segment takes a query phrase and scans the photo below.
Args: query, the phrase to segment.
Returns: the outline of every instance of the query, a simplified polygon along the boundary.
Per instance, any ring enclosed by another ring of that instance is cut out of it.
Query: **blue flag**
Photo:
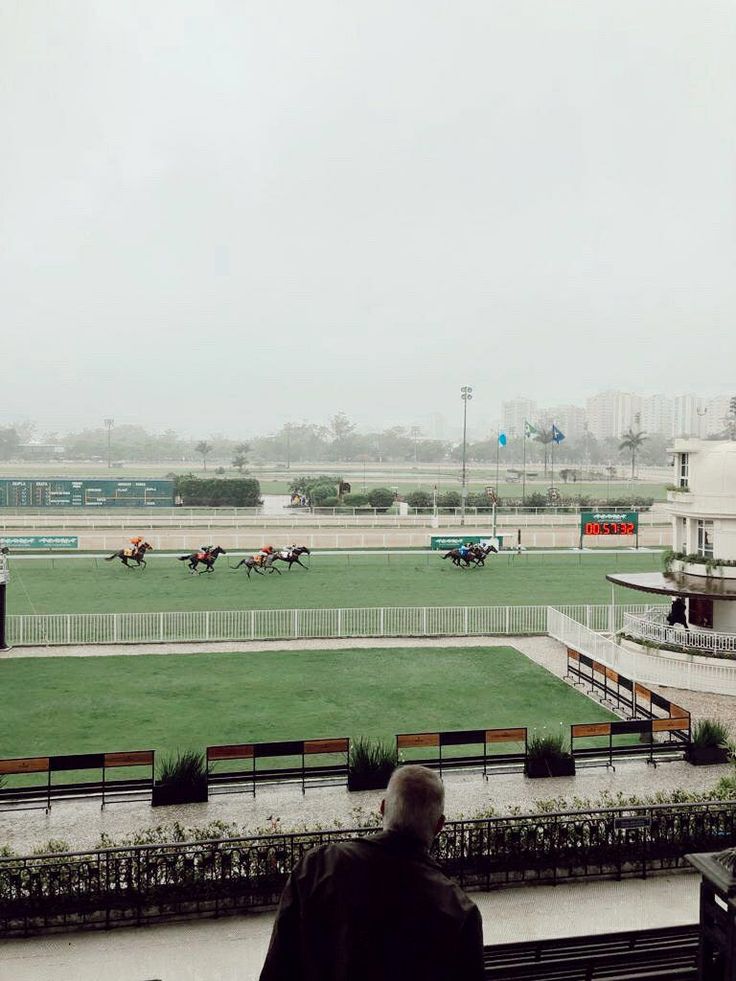
[[[565,439],[565,435],[557,428],[555,424],[552,424],[552,438],[554,442],[558,445]]]
[[[498,443],[499,447],[505,447],[507,444],[507,435],[501,431],[498,435]]]

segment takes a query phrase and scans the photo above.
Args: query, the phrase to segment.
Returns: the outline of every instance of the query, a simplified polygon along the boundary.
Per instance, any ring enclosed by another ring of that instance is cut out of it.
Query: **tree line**
[[[118,425],[109,432],[102,426],[61,435],[53,433],[38,438],[31,423],[0,427],[0,460],[44,459],[78,461],[107,461],[109,450],[111,462],[197,463],[203,470],[225,468],[245,472],[250,465],[292,465],[323,462],[424,464],[461,461],[462,445],[459,441],[426,438],[418,427],[396,426],[374,431],[362,431],[343,413],[337,413],[326,423],[288,423],[273,434],[236,439],[214,434],[204,439],[192,439],[170,429],[157,433],[138,425]],[[554,446],[540,423],[541,440],[510,436],[505,447],[499,448],[495,432],[486,439],[468,441],[466,448],[468,462],[519,466],[525,456],[527,467],[560,468],[578,465],[617,465],[631,458],[631,452],[620,439],[597,439],[589,433]],[[635,453],[638,464],[663,465],[667,462],[665,437],[653,434],[638,440]]]

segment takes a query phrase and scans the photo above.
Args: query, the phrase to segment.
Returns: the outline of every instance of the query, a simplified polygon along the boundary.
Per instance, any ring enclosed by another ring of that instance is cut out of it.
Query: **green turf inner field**
[[[361,555],[313,555],[309,572],[297,567],[279,574],[246,577],[244,571],[230,571],[231,555],[221,556],[212,574],[190,576],[185,565],[170,557],[151,558],[147,570],[127,569],[117,562],[89,559],[12,560],[7,610],[11,613],[125,612],[236,609],[340,608],[374,606],[521,605],[610,602],[610,586],[604,576],[609,571],[648,571],[662,568],[659,553],[627,554],[505,554],[490,557],[485,568],[464,570],[442,560],[441,554],[391,555],[366,553]],[[620,592],[623,602],[637,602],[637,594]]]
[[[152,749],[158,752],[187,748],[203,750],[208,744],[367,735],[392,739],[399,732],[523,726],[558,731],[561,723],[567,736],[569,723],[609,720],[615,717],[511,647],[431,649],[418,647],[387,650],[378,648],[334,651],[271,651],[242,654],[221,654],[12,659],[0,663],[0,676],[5,697],[0,726],[0,757]]]

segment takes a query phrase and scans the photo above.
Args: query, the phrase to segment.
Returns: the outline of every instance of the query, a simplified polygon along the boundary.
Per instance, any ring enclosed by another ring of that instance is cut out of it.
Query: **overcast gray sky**
[[[476,419],[497,418],[500,400],[524,394],[545,402],[578,402],[601,388],[716,394],[736,390],[736,192],[736,9],[730,0],[267,0],[0,0],[0,314],[2,325],[0,422],[33,417],[47,430],[100,424],[104,417],[201,434],[267,432],[290,420],[322,420],[339,408],[366,426],[460,413],[459,385],[474,384]]]

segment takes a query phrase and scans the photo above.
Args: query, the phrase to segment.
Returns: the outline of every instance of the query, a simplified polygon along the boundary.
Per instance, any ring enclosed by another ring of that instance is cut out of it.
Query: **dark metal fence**
[[[276,904],[288,872],[306,851],[318,845],[375,833],[373,828],[130,847],[60,855],[0,859],[0,935],[9,936],[82,927],[106,927],[196,916],[216,916],[237,911],[269,908]],[[644,876],[654,871],[683,867],[685,853],[717,850],[736,845],[736,801],[629,808],[618,808],[448,823],[436,844],[435,856],[448,875],[470,890],[489,889],[508,884],[527,882],[554,882],[595,877]]]

